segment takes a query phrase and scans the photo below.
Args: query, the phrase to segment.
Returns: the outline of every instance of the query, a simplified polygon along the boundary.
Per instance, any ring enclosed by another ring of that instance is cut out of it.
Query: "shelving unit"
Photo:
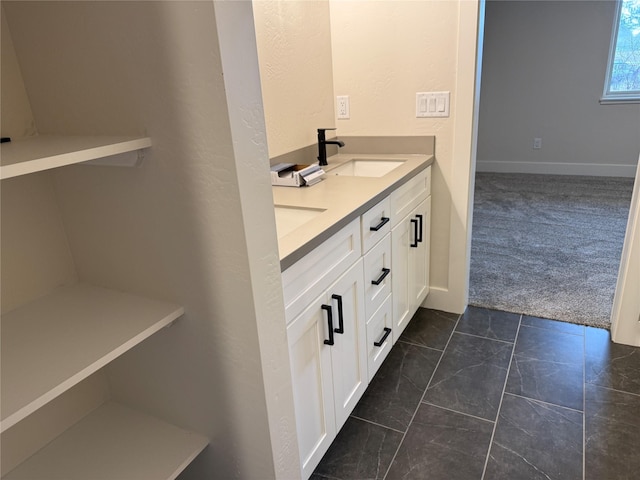
[[[192,251],[199,237],[181,233],[182,218],[196,209],[190,189],[183,189],[175,179],[196,160],[188,140],[194,131],[210,133],[209,81],[202,87],[204,112],[186,120],[181,116],[183,87],[167,77],[186,68],[190,79],[219,65],[202,39],[215,34],[212,5],[196,9],[175,2],[104,4],[88,2],[1,2],[2,97],[13,100],[2,104],[3,135],[13,139],[0,145],[0,179],[2,183],[2,301],[0,360],[0,425],[2,452],[1,479],[72,479],[137,480],[175,479],[199,454],[211,456],[214,449],[204,452],[221,418],[229,416],[211,385],[202,386],[201,377],[218,378],[216,353],[210,353],[213,314],[182,319],[170,330],[150,338],[182,316],[187,306],[141,297],[134,292],[158,292],[159,298],[189,299],[188,311],[208,312],[193,291],[194,272],[200,272],[204,261],[198,255],[172,256],[177,250]],[[143,133],[147,128],[157,138],[178,137],[173,149],[154,151],[154,161],[137,171],[111,172],[72,165],[138,166],[153,141]],[[186,472],[192,478],[212,477],[210,458]],[[178,36],[186,41],[183,48],[171,52],[157,46]],[[177,202],[177,210],[167,209],[166,201]],[[25,137],[25,132],[57,132]],[[176,97],[177,111],[167,99]],[[196,35],[187,35],[192,24]],[[186,82],[189,95],[193,84]]]
[[[83,284],[76,284],[56,291],[2,316],[1,365],[1,431],[4,431],[122,354],[172,322],[185,312],[181,306]]]
[[[111,480],[115,479],[148,480],[174,479],[209,443],[205,437],[179,428],[133,410],[115,402],[109,402],[97,409],[65,432],[3,478],[7,480],[31,480],[37,478],[45,478],[49,480]]]
[[[55,168],[137,151],[151,146],[151,140],[147,137],[115,136],[72,136],[40,135],[0,144],[0,179],[5,179]],[[133,157],[124,163],[131,166],[136,164],[137,158]]]

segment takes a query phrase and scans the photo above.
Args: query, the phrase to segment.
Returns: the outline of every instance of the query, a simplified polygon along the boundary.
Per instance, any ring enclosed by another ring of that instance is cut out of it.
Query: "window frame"
[[[614,62],[618,36],[622,6],[622,0],[616,0],[616,8],[614,18],[611,38],[607,66],[603,93],[599,103],[604,104],[613,104],[640,103],[640,91],[631,93],[627,92],[610,92],[611,79]]]

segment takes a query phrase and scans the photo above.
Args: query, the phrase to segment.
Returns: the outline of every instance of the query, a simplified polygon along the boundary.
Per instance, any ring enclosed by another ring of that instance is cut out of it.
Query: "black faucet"
[[[320,166],[324,166],[328,165],[327,160],[326,145],[329,144],[338,145],[338,147],[344,147],[345,145],[343,141],[337,140],[333,140],[327,141],[325,138],[325,132],[328,130],[336,130],[336,128],[317,128],[318,144],[318,153],[319,151],[318,160]]]

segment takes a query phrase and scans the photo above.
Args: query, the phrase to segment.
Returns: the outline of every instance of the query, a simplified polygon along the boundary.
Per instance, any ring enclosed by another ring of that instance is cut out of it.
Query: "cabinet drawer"
[[[361,216],[361,226],[362,248],[363,253],[367,252],[391,230],[390,211],[391,209],[389,196],[382,201],[370,209]]]
[[[393,345],[393,340],[391,331],[393,326],[392,315],[392,293],[385,300],[380,307],[369,320],[366,326],[368,369],[369,382],[371,382],[373,377],[390,351]],[[380,342],[384,337],[384,342]]]
[[[322,292],[353,264],[357,261],[361,254],[360,219],[357,218],[282,273],[282,278],[286,320],[287,324],[300,313]]]
[[[393,227],[426,198],[430,195],[431,173],[431,166],[427,168],[390,194],[391,208],[391,226]]]
[[[391,279],[392,275],[391,268],[391,235],[387,234],[379,243],[364,256],[364,279],[365,301],[365,312],[366,318],[369,318],[380,306],[391,291]]]

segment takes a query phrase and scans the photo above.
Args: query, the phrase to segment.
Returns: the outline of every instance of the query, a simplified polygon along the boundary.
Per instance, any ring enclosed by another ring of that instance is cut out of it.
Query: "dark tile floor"
[[[611,343],[608,331],[509,313],[470,307],[462,316],[424,309],[420,309],[389,355],[313,475],[312,479],[381,479],[478,480],[482,479],[607,480],[640,478],[640,349]]]

